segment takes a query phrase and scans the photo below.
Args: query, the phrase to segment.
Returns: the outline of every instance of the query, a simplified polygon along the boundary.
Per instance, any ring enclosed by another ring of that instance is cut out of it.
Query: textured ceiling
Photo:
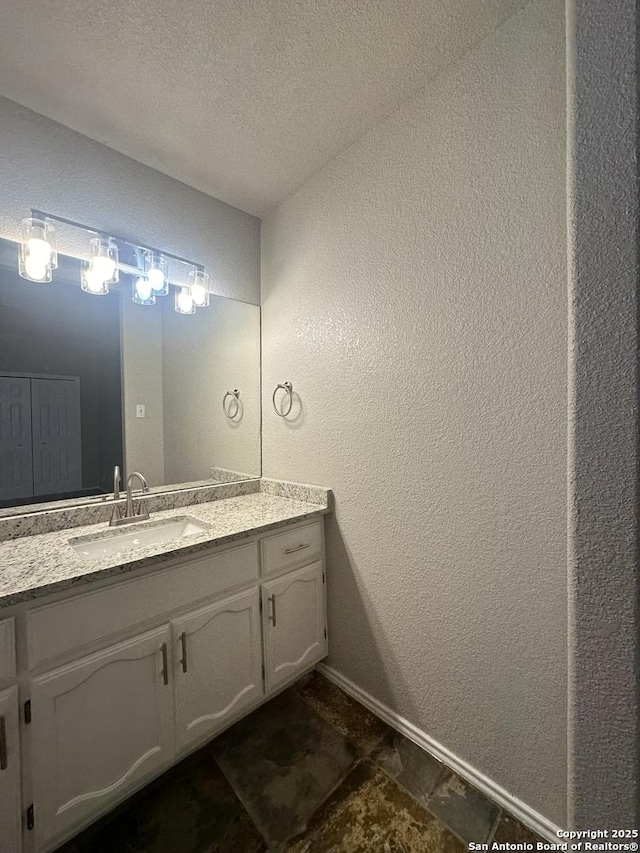
[[[260,215],[354,141],[369,125],[382,118],[524,5],[527,0],[181,0],[59,0],[44,5],[40,0],[0,0],[0,93],[20,103],[167,174],[242,209]]]

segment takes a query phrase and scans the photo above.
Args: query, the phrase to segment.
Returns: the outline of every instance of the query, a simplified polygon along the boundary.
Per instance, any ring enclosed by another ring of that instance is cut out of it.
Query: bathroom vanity
[[[257,493],[161,513],[141,528],[186,515],[206,528],[194,536],[116,553],[83,555],[77,540],[91,542],[104,536],[104,525],[52,532],[1,543],[4,572],[0,568],[0,853],[49,851],[313,667],[327,652],[323,506]],[[34,567],[28,582],[20,568]]]

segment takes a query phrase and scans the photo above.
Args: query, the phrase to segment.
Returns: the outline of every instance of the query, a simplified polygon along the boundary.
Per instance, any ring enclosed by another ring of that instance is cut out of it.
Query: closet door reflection
[[[34,496],[42,496],[69,493],[82,489],[81,424],[80,393],[80,383],[78,379],[33,378],[31,382],[32,405],[33,465]]]
[[[0,375],[0,501],[27,499],[36,496],[56,496],[82,490],[82,471],[80,385],[78,377],[37,377]]]
[[[33,463],[31,421],[31,391],[29,378],[0,376],[0,501],[16,500],[33,496]]]

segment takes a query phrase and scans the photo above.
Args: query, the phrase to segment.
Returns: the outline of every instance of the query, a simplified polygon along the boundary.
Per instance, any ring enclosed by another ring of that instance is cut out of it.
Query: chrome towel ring
[[[273,406],[277,415],[284,418],[290,414],[293,403],[293,387],[291,382],[283,382],[285,383],[278,384],[274,390],[272,397]],[[276,404],[276,394],[281,388],[288,396],[288,405],[285,411],[280,411]]]
[[[225,416],[229,419],[233,420],[238,414],[240,406],[239,402],[240,392],[237,388],[232,391],[227,391],[223,397],[222,406]],[[227,398],[230,398],[229,402],[227,404]]]

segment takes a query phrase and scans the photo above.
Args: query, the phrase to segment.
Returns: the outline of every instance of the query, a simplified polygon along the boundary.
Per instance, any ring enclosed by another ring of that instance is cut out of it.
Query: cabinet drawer
[[[140,578],[120,583],[57,603],[32,610],[28,614],[28,655],[30,668],[101,639],[125,630],[201,599],[212,596],[258,578],[258,560],[257,543],[253,542],[215,555],[205,555]]]
[[[0,622],[0,681],[15,677],[16,672],[15,649],[15,634],[14,619],[10,618]]]
[[[313,561],[322,556],[322,548],[323,538],[322,521],[318,520],[310,524],[295,527],[290,530],[262,540],[262,575],[268,575]]]

